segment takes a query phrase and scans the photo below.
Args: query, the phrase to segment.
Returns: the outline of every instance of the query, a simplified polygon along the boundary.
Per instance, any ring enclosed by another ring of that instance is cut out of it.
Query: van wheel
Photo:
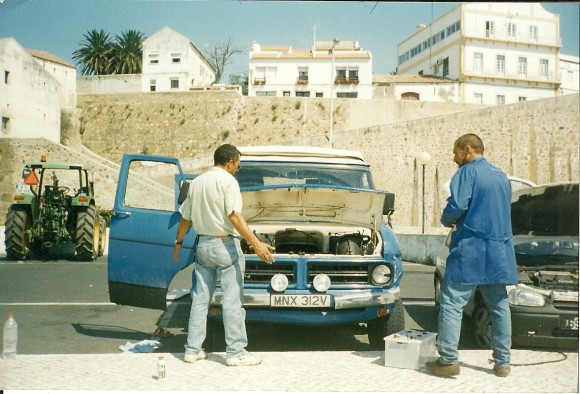
[[[484,349],[490,349],[491,331],[491,316],[490,312],[487,307],[483,301],[479,301],[475,306],[472,313],[471,318],[472,329],[475,341],[478,347]]]
[[[367,333],[371,349],[376,350],[380,350],[384,349],[384,338],[390,335],[401,331],[405,329],[405,310],[401,298],[395,302],[395,308],[392,313],[385,317],[382,317],[368,322],[367,327]]]

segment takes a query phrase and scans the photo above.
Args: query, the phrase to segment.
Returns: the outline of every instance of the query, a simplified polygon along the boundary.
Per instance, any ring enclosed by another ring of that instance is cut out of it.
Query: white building
[[[561,45],[559,31],[559,16],[546,11],[539,3],[462,3],[428,25],[420,25],[418,31],[398,45],[398,74],[421,74],[439,76],[457,80],[460,84],[460,103],[470,103],[492,105],[511,103],[557,96],[560,85],[559,66]]]
[[[61,100],[69,101],[70,97],[66,90],[53,75],[13,38],[1,38],[0,43],[0,114],[1,118],[0,133],[0,138],[35,138],[42,137],[60,144],[61,106]]]
[[[571,94],[578,93],[580,88],[580,58],[578,57],[560,54],[560,94]]]
[[[186,91],[193,88],[210,86],[215,81],[216,70],[199,49],[187,38],[168,27],[164,27],[143,42],[142,91]]]
[[[372,54],[368,51],[362,50],[358,42],[350,41],[322,41],[315,43],[312,49],[295,49],[290,46],[262,46],[254,41],[249,57],[249,73],[248,96],[267,96],[357,98],[372,99]]]
[[[413,75],[373,75],[373,98],[378,99],[401,100],[417,100],[435,102],[450,102],[455,103],[459,102],[459,82],[445,78],[417,74]]]
[[[45,70],[51,74],[60,84],[62,88],[60,93],[61,107],[67,109],[76,108],[77,101],[76,98],[76,68],[58,57],[48,52],[30,49],[28,49],[29,52]]]

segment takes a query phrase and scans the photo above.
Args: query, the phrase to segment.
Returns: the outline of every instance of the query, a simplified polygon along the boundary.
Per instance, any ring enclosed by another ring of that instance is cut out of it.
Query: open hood
[[[347,225],[361,226],[378,229],[381,221],[385,196],[385,192],[373,190],[345,189],[313,187],[286,187],[244,191],[242,191],[244,204],[243,215],[248,222],[272,221],[309,222],[315,221],[336,222]]]

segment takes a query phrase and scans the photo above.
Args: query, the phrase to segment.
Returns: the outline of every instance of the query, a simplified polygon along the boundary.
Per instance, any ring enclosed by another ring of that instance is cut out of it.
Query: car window
[[[236,177],[241,187],[285,185],[331,185],[367,189],[374,189],[370,173],[366,167],[344,166],[334,166],[296,163],[242,163],[242,166]]]
[[[133,161],[130,166],[129,177],[128,175],[124,204],[129,207],[169,211],[175,211],[175,202],[174,189],[175,177],[179,172],[178,167],[174,164],[151,162]]]

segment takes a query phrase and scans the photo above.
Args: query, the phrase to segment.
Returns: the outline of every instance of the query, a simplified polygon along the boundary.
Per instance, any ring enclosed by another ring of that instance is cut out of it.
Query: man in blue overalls
[[[517,273],[511,223],[511,187],[507,176],[499,169],[493,166],[483,157],[484,147],[482,140],[476,134],[465,134],[454,143],[454,161],[460,167],[452,178],[450,186],[451,192],[441,218],[442,224],[447,227],[454,227],[449,248],[450,253],[447,259],[439,312],[437,345],[440,359],[426,363],[427,370],[433,375],[450,377],[459,374],[458,347],[463,309],[477,286],[491,314],[492,322],[490,343],[495,363],[494,370],[496,376],[505,377],[510,373],[511,318],[506,285],[517,284]]]

